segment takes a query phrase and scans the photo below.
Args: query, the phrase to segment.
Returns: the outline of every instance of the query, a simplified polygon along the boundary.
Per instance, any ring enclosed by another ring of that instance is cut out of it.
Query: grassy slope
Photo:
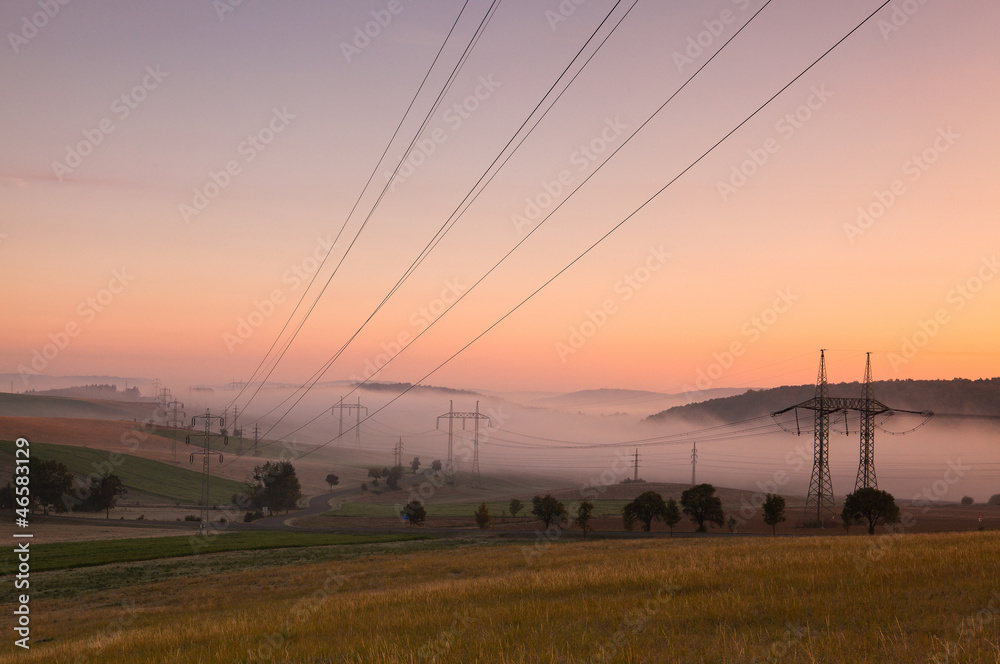
[[[127,454],[120,454],[114,458],[122,458],[122,463],[116,466],[112,472],[116,473],[130,490],[134,490],[151,497],[166,501],[196,504],[201,494],[201,472]],[[112,457],[111,453],[101,450],[70,446],[41,443],[31,443],[31,453],[39,459],[62,461],[74,474],[84,476],[106,467]],[[243,490],[243,484],[230,480],[213,477],[210,483],[210,496],[213,502],[227,505],[232,494]],[[0,453],[6,457],[12,457],[15,444],[10,441],[0,441]],[[200,462],[195,466],[200,469]]]
[[[952,651],[949,663],[996,662],[1000,656],[1000,537],[992,532],[883,538],[713,538],[674,540],[604,541],[441,549],[247,571],[148,583],[124,592],[97,590],[72,598],[33,602],[33,638],[53,641],[33,644],[31,651],[0,655],[0,662],[71,662],[81,658],[104,662],[421,662],[720,662],[923,663]]]
[[[267,549],[389,542],[433,537],[419,534],[387,535],[354,535],[283,532],[237,532],[200,538],[197,534],[164,537],[38,544],[33,547],[32,572],[93,566],[124,562],[153,560],[194,555],[194,554]],[[4,555],[10,558],[11,552]]]

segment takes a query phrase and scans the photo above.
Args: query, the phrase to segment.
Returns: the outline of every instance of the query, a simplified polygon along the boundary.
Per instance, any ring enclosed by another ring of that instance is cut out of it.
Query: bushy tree
[[[975,502],[973,498],[969,496],[964,496],[961,500],[961,505],[966,506],[972,506]]]
[[[567,517],[568,513],[563,503],[547,493],[544,497],[536,496],[532,499],[532,509],[531,513],[543,522],[547,530],[554,521],[562,521]]]
[[[257,509],[267,507],[274,512],[291,509],[295,507],[302,496],[300,484],[293,466],[289,461],[274,461],[255,466],[252,476],[246,481],[246,487],[244,494],[247,503]]]
[[[874,535],[877,523],[882,520],[888,523],[897,523],[900,519],[900,512],[892,495],[885,491],[873,488],[862,488],[847,496],[842,512],[841,517],[846,526],[851,521],[861,524],[863,520],[868,520],[868,535]]]
[[[481,504],[474,514],[476,524],[481,529],[485,529],[489,528],[492,518],[485,502],[482,502]]]
[[[659,493],[652,491],[648,491],[641,494],[623,507],[623,523],[628,520],[641,523],[643,531],[650,532],[653,519],[664,519],[666,504]]]
[[[44,514],[48,514],[50,508],[57,512],[66,512],[73,484],[73,476],[64,464],[53,460],[43,460],[36,458],[32,458],[29,463],[31,481],[30,486],[31,490],[32,508],[41,507]]]
[[[426,510],[420,500],[414,499],[405,506],[401,512],[401,516],[405,516],[408,522],[411,527],[422,525],[426,518]]]
[[[434,460],[431,464],[432,471],[436,472],[440,472],[443,467],[441,460]]]
[[[383,475],[382,469],[376,467],[372,467],[368,469],[367,476],[372,478],[372,485],[375,486],[377,485],[379,480]]]
[[[786,519],[785,515],[786,501],[783,496],[767,493],[763,505],[763,518],[766,525],[772,526],[772,535],[776,535],[776,525],[785,521]]]
[[[399,489],[399,481],[403,475],[403,466],[395,466],[385,475],[386,479],[386,483],[389,489],[394,491]]]
[[[518,512],[519,512],[523,509],[523,505],[521,501],[515,498],[512,498],[509,503],[508,509],[512,517],[516,517]]]
[[[713,485],[707,483],[703,483],[686,490],[682,493],[680,501],[684,514],[688,515],[697,526],[697,532],[706,532],[705,523],[711,523],[721,527],[725,524],[721,501],[715,494],[715,489]]]
[[[1000,494],[995,494],[989,499],[988,504],[998,506],[1000,506]]]
[[[575,518],[575,523],[582,529],[585,538],[590,529],[590,522],[594,508],[594,505],[588,501],[584,501],[579,504],[577,511],[577,514]]]
[[[74,510],[87,511],[105,511],[108,519],[110,510],[115,507],[119,498],[127,494],[127,489],[119,477],[114,474],[107,474],[99,478],[92,478],[87,497],[78,505],[74,506]]]
[[[410,466],[414,474],[417,472],[421,464],[419,457],[414,457],[410,464]]]
[[[681,518],[680,508],[676,500],[671,498],[666,501],[663,519],[665,523],[669,528],[672,537],[674,527],[680,522]]]
[[[325,481],[329,486],[332,492],[332,487],[339,484],[339,478],[335,473],[330,473],[326,476]]]

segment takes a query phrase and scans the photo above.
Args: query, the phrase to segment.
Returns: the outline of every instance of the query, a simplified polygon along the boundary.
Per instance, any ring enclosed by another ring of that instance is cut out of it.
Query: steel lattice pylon
[[[211,414],[207,409],[205,414],[192,417],[191,426],[195,427],[198,419],[204,420],[204,435],[203,450],[190,454],[190,463],[194,463],[195,456],[202,456],[203,461],[202,478],[200,530],[206,530],[208,523],[208,515],[210,496],[210,458],[213,454],[210,448],[212,422],[217,420],[224,439],[224,443],[228,446],[228,437],[225,431],[225,417]],[[191,444],[190,435],[186,437],[186,444]],[[219,453],[219,463],[223,463],[223,455]]]
[[[872,378],[870,353],[868,353],[864,380],[862,388],[862,403],[860,429],[860,459],[858,473],[854,491],[864,488],[877,488],[877,481],[874,462],[874,444],[875,416],[878,410],[874,396],[874,390]]]
[[[448,431],[448,440],[447,459],[445,469],[446,476],[453,482],[454,475],[453,452],[454,419],[460,419],[464,430],[466,420],[471,419],[474,423],[474,438],[473,461],[471,484],[473,488],[481,488],[481,481],[478,452],[479,442],[479,420],[485,420],[488,426],[492,426],[491,419],[487,415],[479,413],[479,401],[476,402],[476,410],[472,412],[457,412],[453,410],[453,401],[449,401],[449,413],[438,416],[437,421],[438,428],[442,419],[447,419],[449,424]]]
[[[821,357],[816,390],[815,400],[814,462],[805,509],[806,519],[811,513],[811,509],[815,509],[817,523],[821,526],[827,513],[833,515],[834,497],[829,466],[829,425],[830,415],[840,408],[833,408],[830,402],[825,361],[825,351],[821,350]]]
[[[814,517],[821,527],[826,517],[835,515],[833,490],[829,466],[830,415],[842,411],[857,411],[861,413],[861,457],[855,490],[861,488],[876,487],[874,460],[874,439],[875,417],[882,414],[898,412],[932,416],[931,411],[916,411],[890,408],[874,398],[869,355],[861,398],[829,397],[825,361],[825,351],[821,350],[820,366],[815,396],[809,400],[772,413],[774,417],[799,408],[813,410],[815,414],[814,445],[814,461],[806,503],[805,512],[806,521]]]

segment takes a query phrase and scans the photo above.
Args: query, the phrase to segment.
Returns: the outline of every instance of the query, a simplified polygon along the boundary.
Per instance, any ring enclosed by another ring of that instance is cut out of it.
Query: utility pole
[[[862,403],[860,429],[860,462],[855,487],[855,492],[863,488],[877,488],[877,481],[874,463],[874,440],[876,404],[873,386],[870,353],[868,353],[862,391]]]
[[[691,456],[692,469],[691,484],[692,486],[696,486],[696,467],[698,455],[695,441],[693,445]]]
[[[635,448],[634,457],[634,472],[633,481],[638,481],[638,477],[639,455],[638,448]]]
[[[394,448],[394,466],[402,466],[402,456],[404,445],[401,436],[398,442]]]
[[[258,425],[254,423],[254,437],[253,452],[254,456],[258,456],[258,444],[259,438]]]
[[[481,481],[478,452],[479,440],[479,420],[486,420],[488,426],[493,426],[489,416],[479,413],[479,401],[476,402],[476,410],[472,412],[459,412],[453,410],[453,401],[449,401],[449,413],[438,416],[437,421],[437,428],[440,429],[441,419],[448,419],[448,439],[447,458],[445,470],[449,483],[454,483],[453,447],[454,427],[454,420],[461,420],[463,431],[467,421],[472,419],[475,423],[474,428],[474,443],[472,477],[472,488],[481,488]]]
[[[203,531],[207,529],[209,504],[210,464],[210,457],[213,453],[210,448],[210,444],[212,435],[211,430],[212,422],[217,420],[226,445],[228,445],[228,437],[225,431],[225,417],[211,414],[207,409],[205,414],[192,417],[191,425],[193,429],[198,419],[202,419],[204,423],[204,435],[203,450],[190,454],[190,463],[194,463],[196,455],[201,456],[203,461],[202,468],[202,489],[200,503],[201,507],[200,530]],[[223,463],[223,455],[219,453],[219,463]],[[186,443],[190,444],[190,434],[186,439]]]

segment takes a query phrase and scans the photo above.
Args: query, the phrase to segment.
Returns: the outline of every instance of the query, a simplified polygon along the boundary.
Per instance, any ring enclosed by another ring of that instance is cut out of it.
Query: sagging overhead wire
[[[567,202],[585,185],[613,158],[644,128],[683,90],[690,84],[692,80],[712,62],[732,41],[736,39],[757,16],[770,4],[771,0],[766,0],[768,1],[752,15],[743,26],[742,26],[727,40],[723,43],[721,47],[706,60],[701,66],[697,68],[683,84],[674,91],[666,101],[643,122],[639,127],[623,140],[621,144],[611,152],[607,158],[596,167],[594,171],[590,174],[575,188],[568,194],[566,198],[562,201],[550,212],[532,229],[519,241],[496,263],[485,273],[469,288],[458,296],[455,301],[448,306],[437,318],[429,323],[426,327],[404,346],[403,346],[399,352],[389,358],[387,362],[383,363],[372,375],[359,383],[348,393],[347,398],[366,384],[384,368],[413,344],[438,322],[443,318],[468,295],[472,292],[517,250],[529,239],[533,236],[535,232],[541,228],[553,215],[561,209],[563,205]],[[320,415],[317,415],[316,418],[311,419],[301,426],[286,435],[292,435],[316,420]],[[319,371],[325,372],[330,365],[346,347],[346,345],[344,345],[325,367]],[[606,42],[607,40],[617,27],[621,24],[621,20],[620,20],[613,30],[609,34],[602,43]],[[589,249],[574,261],[574,263],[581,258],[584,254],[588,253],[590,249]],[[515,310],[525,303],[521,302]],[[314,385],[318,378],[312,381]],[[300,401],[302,397],[300,397],[296,402]],[[507,314],[509,315],[514,311],[513,310]],[[403,394],[401,394],[396,397],[397,399]],[[603,238],[597,242],[600,243],[603,239]],[[542,286],[543,289],[547,283]],[[635,3],[633,3],[632,7],[634,7]],[[586,62],[590,62],[589,58]],[[569,267],[568,265],[563,271]],[[533,297],[533,293],[529,298]],[[622,20],[625,20],[623,15]],[[598,25],[598,30],[601,28]],[[595,31],[595,36],[598,31]],[[593,39],[593,34],[590,38]],[[629,220],[627,217],[625,221]],[[631,11],[631,7],[630,7],[629,11]],[[624,221],[620,223],[624,224]],[[315,377],[318,374],[314,374]],[[614,8],[612,8],[613,13]],[[610,17],[610,12],[608,17]],[[530,120],[531,115],[529,115]],[[577,57],[579,57],[578,53]],[[579,75],[578,71],[577,75]],[[557,96],[556,100],[558,100]],[[662,193],[662,191],[658,193]],[[492,325],[490,329],[492,329]]]
[[[394,169],[392,174],[333,271],[292,334],[283,345],[282,349],[253,393],[244,405],[244,409],[256,396],[285,354],[328,287],[388,190],[392,181],[453,83],[498,7],[500,0],[494,0],[435,100]],[[285,324],[252,376],[236,396],[230,405],[236,402],[242,394],[246,386],[251,384],[298,310],[354,214],[377,173],[378,169],[399,133],[456,27],[468,4],[466,0],[406,110],[341,228]]]
[[[446,365],[509,317],[613,234],[657,198],[674,183],[702,161],[725,141],[756,116],[775,99],[800,79],[868,22],[880,11],[889,4],[890,0],[885,0],[876,9],[825,51],[739,123],[627,216],[605,233],[568,264],[557,272],[500,318],[417,381],[413,383],[371,414],[379,413]],[[337,438],[333,439],[299,455],[298,460],[321,449]],[[771,2],[767,2],[736,34],[738,34]],[[732,38],[719,49],[716,55],[731,42]]]
[[[302,393],[268,430],[268,434],[315,385],[383,307],[454,226],[512,156],[549,112],[621,24],[639,1],[635,0],[563,88],[549,103],[548,108],[539,116],[513,149],[508,152],[510,147],[567,75],[612,16],[623,0],[618,0],[615,4],[518,128],[470,190],[407,269],[363,323],[326,362],[289,396],[261,417],[265,417],[288,401],[301,391]],[[370,379],[370,377],[349,392],[345,398],[353,394]],[[286,435],[292,435],[315,420],[315,418]],[[389,182],[395,177],[394,173]]]

